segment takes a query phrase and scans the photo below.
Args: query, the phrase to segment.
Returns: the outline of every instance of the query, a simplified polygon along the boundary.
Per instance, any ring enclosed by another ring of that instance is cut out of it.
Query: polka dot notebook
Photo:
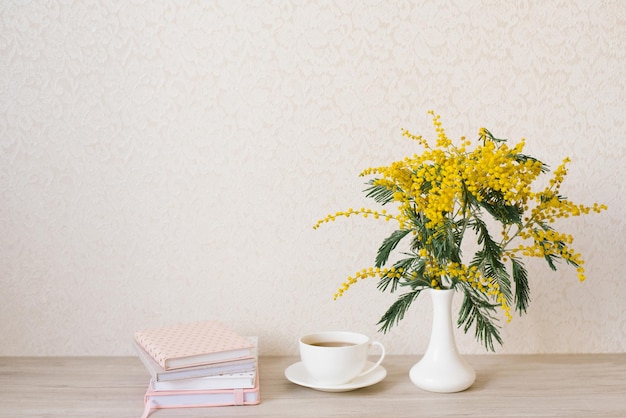
[[[249,357],[253,355],[253,344],[247,339],[218,321],[204,321],[165,327],[140,330],[135,333],[135,339],[161,366],[165,370],[169,370],[216,363]]]

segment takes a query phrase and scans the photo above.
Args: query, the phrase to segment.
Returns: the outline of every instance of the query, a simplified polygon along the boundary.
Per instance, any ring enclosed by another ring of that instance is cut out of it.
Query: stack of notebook
[[[144,398],[145,406],[144,416],[148,415],[151,409],[240,405],[251,405],[260,403],[257,365],[258,357],[258,337],[243,337],[218,321],[205,321],[173,326],[140,330],[135,333],[134,346],[141,360],[151,374],[149,386]]]

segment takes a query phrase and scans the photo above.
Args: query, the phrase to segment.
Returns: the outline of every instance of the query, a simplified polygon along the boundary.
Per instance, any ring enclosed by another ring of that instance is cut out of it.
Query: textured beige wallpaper
[[[375,282],[361,282],[336,302],[331,297],[346,276],[372,264],[377,247],[390,230],[384,222],[349,218],[314,231],[311,226],[328,212],[366,205],[360,170],[400,159],[415,146],[401,137],[400,128],[433,135],[427,109],[439,112],[450,137],[474,136],[483,125],[497,136],[527,140],[527,151],[555,167],[568,155],[574,160],[562,193],[580,203],[606,202],[607,213],[567,221],[565,228],[575,235],[574,247],[585,255],[588,280],[581,284],[572,268],[551,272],[541,263],[530,263],[532,302],[527,316],[503,324],[504,353],[567,352],[622,352],[626,350],[626,288],[624,271],[624,166],[626,135],[626,3],[621,1],[305,1],[0,1],[0,355],[129,355],[135,329],[190,320],[219,318],[244,334],[260,336],[262,354],[296,354],[296,336],[316,329],[349,329],[364,332],[384,342],[392,354],[418,354],[425,350],[430,330],[430,301],[425,297],[389,335],[377,334],[377,320],[394,298],[376,291]],[[482,346],[461,332],[456,336],[462,353],[482,353]]]

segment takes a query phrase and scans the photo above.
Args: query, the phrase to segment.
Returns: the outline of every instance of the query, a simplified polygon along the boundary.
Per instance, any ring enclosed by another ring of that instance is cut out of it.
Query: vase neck
[[[451,310],[452,302],[455,291],[453,290],[439,290],[431,289],[430,293],[432,302],[433,318],[433,326],[435,326],[435,322],[437,322],[437,328],[441,329],[444,328],[448,328],[447,325],[451,325]]]
[[[454,336],[453,328],[453,324],[451,312],[452,302],[455,291],[452,289],[440,290],[430,289],[430,294],[432,302],[432,326],[431,337],[427,352],[435,356],[435,352],[441,350],[441,347],[447,347],[447,350],[457,352]]]

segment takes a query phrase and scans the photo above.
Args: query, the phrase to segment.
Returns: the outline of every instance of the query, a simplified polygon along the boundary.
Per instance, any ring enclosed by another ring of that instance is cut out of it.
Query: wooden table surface
[[[461,393],[443,394],[425,392],[413,386],[407,372],[420,356],[388,356],[383,363],[388,376],[378,384],[350,392],[336,393],[321,392],[293,384],[284,378],[284,370],[299,359],[295,357],[260,357],[261,405],[249,406],[154,410],[149,417],[454,417],[626,417],[626,353],[619,354],[571,355],[482,355],[465,357],[477,372],[477,380],[471,388]],[[94,417],[139,418],[143,411],[143,396],[150,376],[140,361],[133,357],[0,357],[0,417]]]

